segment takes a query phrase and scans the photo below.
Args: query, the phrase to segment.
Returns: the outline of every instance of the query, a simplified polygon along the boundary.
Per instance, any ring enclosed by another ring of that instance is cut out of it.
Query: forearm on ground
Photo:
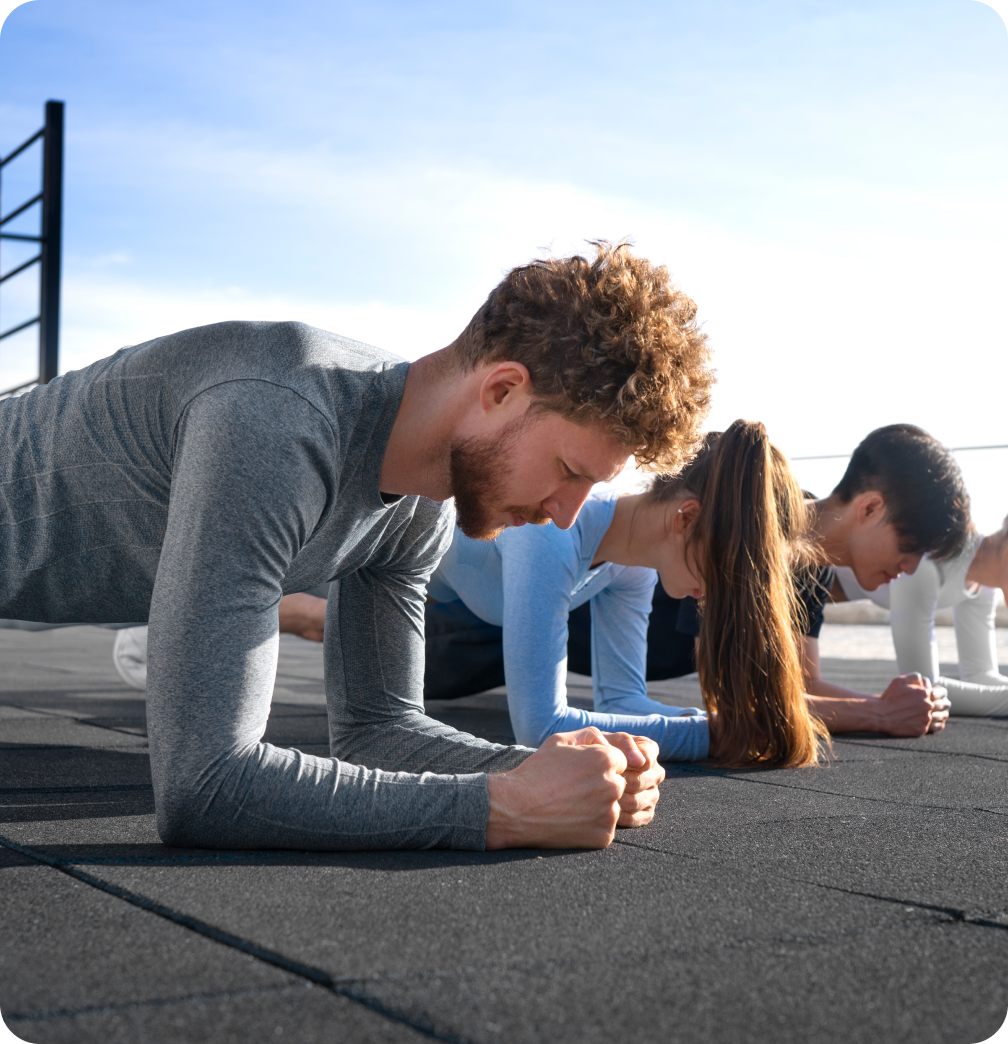
[[[880,696],[868,696],[851,692],[817,678],[807,679],[809,709],[825,723],[831,732],[876,731],[895,736],[914,737],[943,728],[948,715],[948,702],[941,693],[932,691],[929,681],[917,673],[894,678]]]
[[[819,681],[819,685],[833,691],[827,694],[819,692],[806,694],[806,699],[810,712],[823,721],[831,733],[838,733],[858,731],[875,731],[879,730],[878,715],[879,697],[854,693],[837,686]]]

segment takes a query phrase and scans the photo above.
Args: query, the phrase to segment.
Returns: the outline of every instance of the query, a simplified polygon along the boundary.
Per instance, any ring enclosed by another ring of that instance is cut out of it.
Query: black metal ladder
[[[39,324],[39,351],[38,376],[15,387],[0,391],[0,397],[16,393],[36,384],[46,384],[58,374],[61,256],[64,102],[50,100],[45,103],[45,125],[5,157],[0,158],[0,180],[4,167],[41,138],[43,142],[42,190],[4,215],[0,209],[0,239],[39,243],[39,253],[6,272],[0,271],[0,286],[9,279],[36,264],[40,264],[39,295],[39,315],[6,330],[0,330],[0,341],[35,324]],[[3,226],[37,204],[41,204],[40,231],[37,236],[3,231]]]

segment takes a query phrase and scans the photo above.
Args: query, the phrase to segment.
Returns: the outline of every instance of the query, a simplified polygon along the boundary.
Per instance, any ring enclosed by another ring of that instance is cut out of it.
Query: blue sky
[[[415,357],[451,341],[503,271],[547,248],[569,253],[590,237],[632,236],[640,251],[669,265],[677,282],[697,300],[721,374],[712,425],[743,415],[760,419],[792,455],[846,451],[876,424],[909,419],[954,445],[1007,441],[1004,295],[1008,266],[1008,32],[995,10],[974,0],[927,3],[422,3],[134,3],[34,0],[11,13],[0,35],[0,152],[5,153],[38,125],[46,97],[67,101],[65,268],[63,366],[68,369],[170,329],[228,318],[300,318]],[[982,524],[989,526],[1008,510],[997,479],[1008,470],[1008,452],[962,456]],[[35,290],[3,286],[3,327]],[[4,178],[5,210],[37,161],[27,156],[23,171]],[[805,483],[824,489],[836,464],[806,466]],[[0,380],[17,371],[16,346],[3,342]],[[16,255],[4,244],[4,270]]]

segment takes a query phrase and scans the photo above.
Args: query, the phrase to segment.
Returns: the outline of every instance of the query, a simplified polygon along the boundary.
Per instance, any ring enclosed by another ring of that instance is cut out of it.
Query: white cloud
[[[283,285],[271,293],[251,284],[192,289],[142,283],[128,267],[78,268],[65,279],[63,368],[82,364],[119,347],[187,326],[233,318],[295,318],[371,342],[411,358],[446,344],[460,331],[503,271],[547,246],[559,253],[586,248],[580,236],[634,234],[641,253],[670,263],[675,281],[698,302],[720,374],[712,421],[719,427],[740,415],[761,418],[790,453],[844,452],[872,427],[897,419],[918,422],[949,443],[997,441],[1002,427],[996,389],[979,375],[984,360],[1004,357],[1006,346],[1000,304],[1008,263],[996,239],[962,239],[915,237],[858,237],[814,247],[748,238],[619,198],[594,195],[570,185],[534,185],[515,179],[481,179],[456,171],[431,171],[428,189],[439,197],[437,207],[419,189],[412,199],[382,183],[360,184],[361,210],[393,228],[413,222],[407,237],[422,243],[421,223],[441,224],[441,251],[421,271],[390,256],[382,294],[367,302],[346,294],[335,279],[331,296],[314,286],[298,293]],[[384,216],[374,212],[388,198]],[[360,263],[380,264],[373,254]],[[326,193],[313,185],[308,196]]]
[[[448,344],[460,330],[458,315],[451,310],[435,311],[401,308],[379,302],[343,306],[278,294],[266,296],[241,287],[200,290],[163,289],[87,274],[66,280],[60,371],[80,368],[121,348],[188,327],[230,320],[297,320],[365,341],[412,359]]]

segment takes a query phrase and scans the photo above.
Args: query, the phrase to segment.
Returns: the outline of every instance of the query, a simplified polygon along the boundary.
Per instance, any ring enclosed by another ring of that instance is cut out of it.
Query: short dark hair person
[[[832,492],[846,504],[864,491],[877,491],[883,495],[886,512],[900,538],[900,550],[910,553],[928,553],[935,560],[944,560],[955,556],[962,548],[973,527],[970,515],[970,501],[959,467],[950,450],[921,428],[907,424],[893,424],[873,430],[856,448],[841,480]]]

